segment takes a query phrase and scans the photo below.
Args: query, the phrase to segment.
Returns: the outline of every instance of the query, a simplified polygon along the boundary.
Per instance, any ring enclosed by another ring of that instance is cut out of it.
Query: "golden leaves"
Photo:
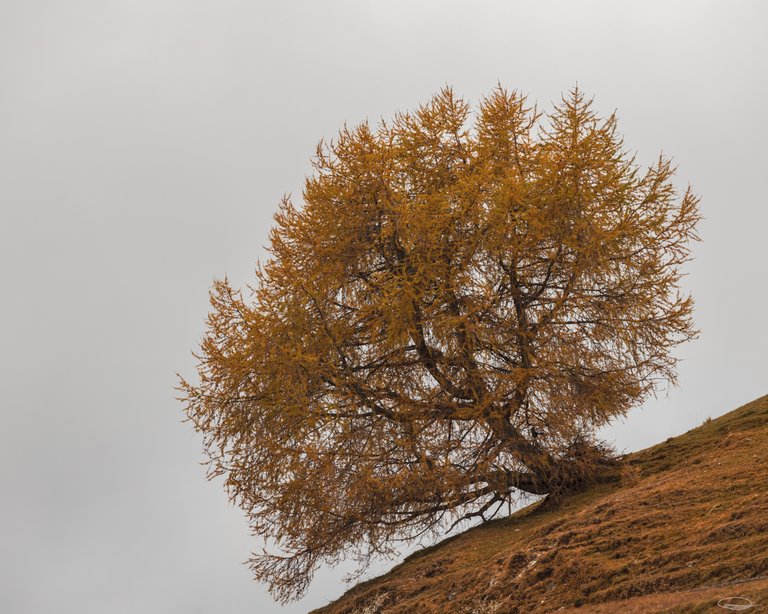
[[[364,563],[372,552],[387,551],[395,539],[408,539],[493,509],[522,489],[540,493],[567,488],[586,478],[594,451],[583,446],[592,428],[620,415],[675,375],[674,346],[697,335],[692,322],[692,300],[679,292],[680,266],[688,260],[698,218],[697,197],[689,190],[678,196],[670,163],[662,158],[643,172],[624,149],[614,115],[602,120],[580,90],[573,90],[549,113],[541,113],[520,94],[498,87],[482,100],[474,118],[470,106],[447,87],[414,112],[397,115],[391,123],[342,129],[336,140],[319,145],[300,208],[285,197],[275,218],[268,262],[258,269],[253,302],[247,302],[223,280],[213,287],[208,332],[200,350],[200,384],[183,383],[187,415],[205,435],[212,473],[225,475],[231,495],[248,513],[254,533],[275,541],[288,555],[255,557],[254,570],[282,600],[301,593],[319,561],[332,562],[349,551]]]

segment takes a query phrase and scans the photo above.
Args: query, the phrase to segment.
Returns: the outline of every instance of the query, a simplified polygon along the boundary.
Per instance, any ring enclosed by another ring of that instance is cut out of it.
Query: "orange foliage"
[[[679,195],[672,183],[674,170],[665,159],[642,171],[623,147],[614,116],[599,118],[581,92],[573,89],[549,114],[540,113],[519,94],[498,88],[482,101],[473,119],[469,105],[446,88],[415,112],[397,115],[392,122],[343,130],[333,143],[320,143],[300,208],[284,198],[271,234],[271,259],[258,269],[253,300],[246,300],[224,280],[214,284],[208,330],[199,355],[199,385],[182,382],[187,415],[204,435],[213,475],[223,475],[232,498],[247,512],[254,533],[275,542],[283,554],[262,553],[251,560],[255,573],[281,601],[301,595],[321,561],[332,564],[348,553],[364,565],[372,554],[391,553],[395,542],[436,531],[462,519],[491,516],[520,491],[541,494],[564,491],[586,480],[601,456],[589,433],[643,400],[660,382],[675,381],[674,346],[694,337],[691,297],[679,293],[680,265],[688,260],[698,218],[697,197],[689,190]]]

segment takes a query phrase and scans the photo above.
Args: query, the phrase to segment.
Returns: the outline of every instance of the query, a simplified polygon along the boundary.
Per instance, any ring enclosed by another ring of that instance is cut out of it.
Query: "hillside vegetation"
[[[561,503],[539,502],[505,519],[490,522],[414,554],[385,575],[359,585],[314,614],[495,613],[537,612],[686,612],[725,611],[715,606],[719,599],[741,595],[768,609],[768,395],[677,437],[628,456],[620,483],[598,485]]]

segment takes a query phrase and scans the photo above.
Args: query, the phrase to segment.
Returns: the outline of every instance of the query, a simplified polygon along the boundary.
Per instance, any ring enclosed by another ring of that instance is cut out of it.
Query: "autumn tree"
[[[399,541],[433,533],[465,518],[488,517],[522,492],[540,494],[569,491],[590,480],[602,456],[590,433],[653,394],[659,384],[675,380],[675,346],[694,337],[691,297],[680,294],[681,265],[688,260],[698,215],[696,195],[673,187],[673,168],[664,157],[644,170],[624,148],[613,114],[602,120],[577,88],[547,113],[541,113],[520,94],[497,88],[472,113],[469,105],[446,88],[418,109],[372,127],[366,122],[319,146],[300,206],[285,197],[275,218],[268,261],[258,268],[250,298],[220,280],[213,286],[207,332],[199,354],[199,384],[182,383],[187,416],[204,435],[212,475],[223,475],[231,498],[247,512],[253,532],[279,549],[253,556],[252,569],[281,601],[301,596],[317,567],[352,555],[364,565],[372,554],[390,554]]]

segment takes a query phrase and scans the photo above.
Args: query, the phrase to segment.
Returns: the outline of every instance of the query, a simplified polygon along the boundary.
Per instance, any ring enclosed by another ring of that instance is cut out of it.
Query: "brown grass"
[[[702,612],[711,610],[718,599],[749,589],[756,602],[768,609],[768,581],[735,585],[731,583],[768,576],[768,395],[738,409],[685,434],[626,457],[625,471],[621,483],[600,485],[559,503],[530,506],[509,518],[485,524],[410,556],[386,575],[361,584],[314,614],[499,613],[566,611],[599,612]]]

